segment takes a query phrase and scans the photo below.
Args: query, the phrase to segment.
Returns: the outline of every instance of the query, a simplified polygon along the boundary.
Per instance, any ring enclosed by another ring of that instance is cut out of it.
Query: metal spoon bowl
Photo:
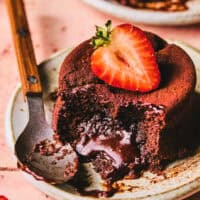
[[[42,88],[34,54],[33,47],[27,22],[24,7],[22,0],[6,0],[11,23],[13,39],[15,46],[19,69],[23,92],[28,104],[29,112],[29,120],[25,128],[19,137],[16,143],[15,148],[16,155],[18,159],[19,165],[25,171],[40,179],[53,183],[62,183],[67,181],[73,177],[77,171],[78,167],[78,158],[75,152],[69,144],[59,144],[59,141],[53,138],[53,131],[50,126],[46,121],[42,97]]]

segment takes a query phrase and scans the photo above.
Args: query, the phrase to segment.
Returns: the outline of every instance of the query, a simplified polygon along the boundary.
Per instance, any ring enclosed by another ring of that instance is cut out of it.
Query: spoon
[[[32,43],[25,12],[24,6],[22,0],[6,0],[9,15],[11,24],[13,39],[15,47],[22,87],[24,96],[27,101],[29,110],[29,119],[28,123],[15,144],[15,152],[18,159],[19,166],[25,171],[31,173],[34,177],[56,184],[65,182],[72,178],[77,171],[78,165],[78,159],[77,155],[70,145],[71,144],[63,144],[57,139],[53,138],[53,131],[46,121],[42,97],[42,89],[37,67]]]

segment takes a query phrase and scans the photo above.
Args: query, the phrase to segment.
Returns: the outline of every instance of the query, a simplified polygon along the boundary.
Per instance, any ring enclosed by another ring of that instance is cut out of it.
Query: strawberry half
[[[155,53],[150,41],[148,40],[143,31],[136,27],[130,24],[123,24],[116,27],[110,32],[110,22],[106,24],[107,29],[97,27],[96,37],[93,38],[93,44],[96,48],[91,57],[91,67],[93,72],[96,76],[110,85],[120,88],[133,91],[147,92],[155,89],[159,86],[160,80],[160,74],[156,60]]]
[[[0,196],[0,200],[8,200],[5,196],[1,195]]]

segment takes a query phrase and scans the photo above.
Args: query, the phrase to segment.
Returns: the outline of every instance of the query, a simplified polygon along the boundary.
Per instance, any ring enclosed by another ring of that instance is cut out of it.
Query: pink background
[[[97,11],[82,3],[81,0],[56,0],[52,1],[46,0],[26,0],[25,3],[33,41],[38,64],[53,53],[61,49],[75,46],[80,42],[90,37],[94,32],[94,24],[103,25],[107,19],[112,19],[113,23],[116,24],[123,22],[120,20]],[[9,23],[4,0],[0,0],[0,88],[0,168],[0,196],[5,195],[10,200],[42,200],[51,199],[51,198],[37,190],[29,183],[23,177],[16,167],[16,161],[8,148],[6,144],[4,132],[4,119],[7,103],[12,93],[12,92],[19,80],[15,55],[13,47]],[[200,49],[200,23],[199,25],[184,27],[158,27],[139,25],[143,29],[154,32],[165,38],[180,40],[184,41]],[[200,200],[200,193],[188,199],[189,200]]]

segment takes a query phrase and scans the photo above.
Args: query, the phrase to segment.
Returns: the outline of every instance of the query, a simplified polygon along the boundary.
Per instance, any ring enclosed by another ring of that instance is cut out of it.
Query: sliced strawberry
[[[1,195],[0,196],[0,200],[8,200],[5,196]]]
[[[114,28],[111,32],[109,41],[103,46],[97,48],[93,53],[91,57],[91,65],[93,73],[108,84],[116,87],[134,91],[147,92],[157,88],[160,82],[160,74],[156,60],[154,50],[150,42],[145,35],[143,31],[136,27],[130,24],[123,24]]]

